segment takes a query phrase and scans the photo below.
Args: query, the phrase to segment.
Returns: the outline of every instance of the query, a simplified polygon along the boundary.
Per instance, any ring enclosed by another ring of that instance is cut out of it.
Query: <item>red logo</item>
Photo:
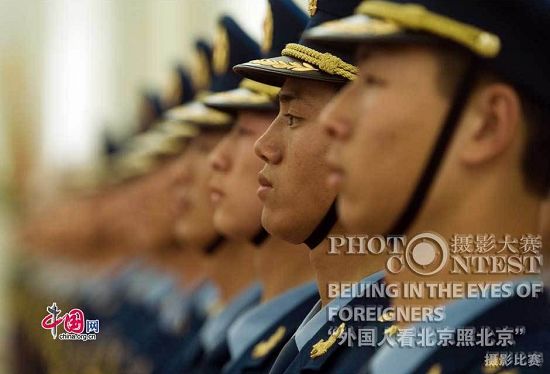
[[[57,339],[57,327],[63,323],[64,330],[68,333],[83,334],[85,327],[85,320],[83,310],[76,308],[74,308],[60,317],[61,311],[54,302],[52,305],[47,307],[46,309],[48,313],[41,321],[41,327],[51,332],[53,338]]]

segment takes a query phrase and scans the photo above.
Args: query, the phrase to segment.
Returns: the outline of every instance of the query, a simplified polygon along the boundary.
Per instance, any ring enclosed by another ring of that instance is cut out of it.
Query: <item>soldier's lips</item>
[[[212,203],[214,204],[218,204],[225,195],[223,191],[221,189],[214,187],[210,187],[210,198]]]
[[[260,186],[257,191],[257,194],[259,198],[263,201],[267,198],[267,194],[273,189],[273,185],[272,184],[263,174],[259,173],[258,178],[258,179]]]
[[[189,197],[188,193],[182,191],[178,194],[177,199],[176,210],[177,208],[177,213],[180,214],[184,213],[190,210],[191,206],[191,201]]]
[[[185,213],[190,210],[191,204],[189,200],[185,199],[180,199],[177,206],[179,215],[180,214]]]
[[[327,185],[331,188],[339,189],[342,185],[344,177],[344,173],[342,169],[334,167],[333,167],[329,173],[328,177],[327,178]]]

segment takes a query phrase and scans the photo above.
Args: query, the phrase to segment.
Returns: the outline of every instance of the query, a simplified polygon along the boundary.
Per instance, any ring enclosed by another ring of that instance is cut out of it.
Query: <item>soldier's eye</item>
[[[375,85],[379,86],[387,84],[386,83],[384,80],[377,77],[371,74],[366,74],[362,76],[362,80],[364,84],[370,86]]]
[[[293,116],[289,114],[286,114],[285,117],[287,122],[287,126],[291,127],[295,126],[297,121],[296,122],[296,117]]]
[[[250,129],[243,127],[239,126],[237,129],[237,134],[240,136],[247,136],[252,134],[253,133]]]
[[[199,152],[204,153],[209,153],[211,149],[211,147],[205,144],[200,144],[198,147]]]

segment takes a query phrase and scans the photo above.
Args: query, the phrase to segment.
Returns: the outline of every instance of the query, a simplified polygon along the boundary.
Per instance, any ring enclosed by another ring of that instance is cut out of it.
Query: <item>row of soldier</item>
[[[544,45],[550,29],[549,1],[477,1],[327,0],[309,1],[309,18],[290,0],[269,0],[262,45],[258,46],[229,16],[220,18],[212,49],[203,41],[197,42],[191,79],[180,69],[178,88],[153,127],[135,137],[110,167],[117,180],[84,197],[75,198],[27,223],[21,238],[32,255],[22,263],[17,279],[19,366],[33,372],[53,372],[264,373],[466,373],[527,372],[545,372],[543,357],[550,347],[547,296],[455,300],[452,294],[433,298],[335,297],[328,292],[330,284],[408,284],[413,282],[534,284],[540,280],[522,272],[451,274],[447,268],[422,276],[407,267],[399,272],[387,271],[387,255],[335,253],[327,238],[334,235],[413,235],[433,231],[446,238],[461,233],[534,238],[531,250],[542,256],[542,209],[550,181],[550,70],[550,56]],[[510,347],[397,347],[375,344],[341,344],[346,332],[369,327],[377,337],[396,337],[412,323],[382,315],[374,321],[350,320],[326,312],[345,308],[437,306],[446,306],[446,318],[436,326],[449,328],[522,326],[526,331]],[[54,342],[38,325],[52,300],[65,309],[78,305],[90,319],[101,321],[101,330],[94,342]],[[525,361],[509,362],[494,352],[525,354]]]

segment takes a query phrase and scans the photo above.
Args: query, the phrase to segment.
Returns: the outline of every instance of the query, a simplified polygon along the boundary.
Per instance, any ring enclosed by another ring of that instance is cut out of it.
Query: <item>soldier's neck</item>
[[[174,260],[174,266],[178,269],[177,274],[181,284],[184,289],[192,290],[205,279],[205,255],[198,250],[186,249],[180,248],[176,254]]]
[[[457,234],[461,236],[473,235],[473,239],[477,240],[477,235],[494,235],[496,243],[493,249],[488,253],[504,258],[500,261],[506,265],[508,256],[521,254],[520,245],[521,238],[529,234],[536,234],[540,232],[539,221],[540,200],[531,194],[527,193],[518,186],[501,186],[500,189],[482,188],[478,190],[463,192],[464,196],[460,199],[449,199],[448,206],[431,209],[428,205],[408,232],[407,237],[411,237],[420,233],[435,232],[444,237],[451,246],[451,239],[456,238]],[[511,280],[527,276],[524,272],[517,274],[508,271],[488,273],[462,272],[450,274],[453,261],[449,261],[447,267],[433,275],[421,277],[411,272],[403,272],[385,277],[388,282],[402,284],[416,282],[424,282],[450,284],[455,283],[487,284]],[[392,302],[396,305],[420,305],[433,306],[446,304],[454,299],[451,295],[432,299],[426,293],[423,297],[412,299],[395,298]],[[514,253],[507,249],[502,251],[506,236],[518,241],[513,245],[519,253]],[[475,248],[475,241],[470,248]]]
[[[81,265],[83,271],[88,272],[92,275],[102,273],[106,276],[115,276],[119,271],[123,271],[128,262],[128,258],[129,256],[123,253],[115,253],[108,256],[96,256],[87,261]]]
[[[316,273],[317,283],[321,299],[323,306],[328,304],[331,300],[328,290],[331,285],[339,285],[343,283],[356,283],[369,276],[383,269],[385,264],[386,256],[365,255],[353,255],[345,254],[343,250],[338,254],[331,253],[330,248],[330,244],[328,240],[324,240],[319,246],[310,251],[310,261]],[[344,231],[340,224],[337,224],[329,235],[343,235]]]
[[[309,262],[308,248],[304,245],[294,245],[277,238],[270,237],[264,244],[255,250],[256,266],[258,277],[261,282],[263,287],[262,302],[265,302],[290,289],[305,283],[313,279],[314,275]]]
[[[208,256],[208,275],[210,279],[214,280],[220,292],[220,298],[223,303],[227,303],[256,280],[254,269],[254,261],[253,257],[255,248],[248,242],[239,242],[231,240],[227,240],[220,245],[212,255]]]

